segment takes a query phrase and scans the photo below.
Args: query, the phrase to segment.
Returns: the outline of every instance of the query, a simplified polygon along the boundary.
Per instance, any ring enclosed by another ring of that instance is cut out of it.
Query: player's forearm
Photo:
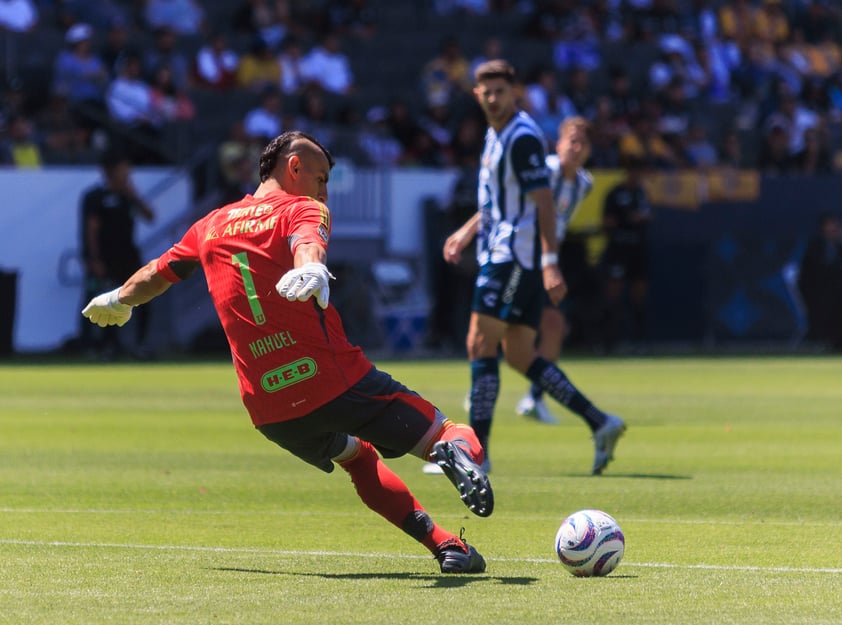
[[[458,243],[460,251],[466,247],[475,237],[478,231],[481,216],[479,212],[475,212],[455,233],[448,238]]]
[[[327,253],[325,248],[320,245],[313,243],[307,243],[297,246],[294,257],[294,267],[302,267],[305,263],[312,262],[326,264]]]
[[[476,236],[478,229],[481,216],[479,212],[475,212],[472,216],[460,229],[461,237],[462,238],[469,242]]]
[[[119,292],[119,301],[124,304],[135,306],[146,303],[165,292],[172,284],[158,273],[156,267],[158,259],[154,259],[137,271],[124,283]]]

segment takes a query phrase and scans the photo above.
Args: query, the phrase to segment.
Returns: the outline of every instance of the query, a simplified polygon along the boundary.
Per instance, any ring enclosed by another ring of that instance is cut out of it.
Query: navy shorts
[[[332,459],[345,450],[349,434],[369,442],[386,458],[402,456],[425,442],[424,438],[435,434],[436,428],[430,429],[434,423],[444,421],[443,415],[429,402],[394,379],[388,374],[373,367],[360,381],[338,397],[305,416],[286,421],[262,425],[257,428],[264,436],[303,460],[327,472],[332,472],[334,467]]]
[[[526,325],[537,330],[539,324],[545,296],[542,272],[526,269],[514,262],[487,264],[481,267],[476,280],[472,305],[472,310],[501,320],[510,324]]]

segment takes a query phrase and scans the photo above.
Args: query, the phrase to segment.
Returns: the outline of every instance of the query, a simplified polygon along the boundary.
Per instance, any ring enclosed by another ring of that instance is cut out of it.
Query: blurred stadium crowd
[[[315,134],[335,152],[361,166],[476,167],[485,124],[470,95],[472,65],[486,58],[503,55],[516,65],[523,82],[523,105],[541,122],[552,145],[559,120],[577,113],[594,123],[593,168],[612,168],[630,156],[662,169],[726,166],[757,169],[766,174],[822,174],[842,170],[842,3],[828,0],[242,0],[227,2],[203,0],[0,0],[0,31],[3,52],[0,110],[0,164],[19,167],[97,162],[99,154],[113,143],[129,148],[136,163],[182,164],[208,153],[234,196],[253,176],[256,150],[281,130],[295,127]]]

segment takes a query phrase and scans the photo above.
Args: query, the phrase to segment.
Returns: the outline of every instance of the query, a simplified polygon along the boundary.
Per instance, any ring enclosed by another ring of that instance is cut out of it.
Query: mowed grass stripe
[[[75,542],[10,540],[0,539],[0,545],[9,545],[64,548],[148,550],[254,554],[283,557],[331,557],[354,558],[428,560],[430,556],[390,553],[286,550],[257,548],[190,545],[154,545],[103,543],[79,543]],[[782,567],[774,567],[727,565],[657,563],[650,562],[642,563],[630,562],[623,560],[622,567],[631,567],[689,569],[705,569],[723,571],[746,571],[792,573],[819,573],[842,574],[842,568]],[[488,562],[515,563],[558,564],[558,560],[547,558],[510,558],[486,557]]]
[[[185,509],[181,510],[123,509],[53,509],[0,507],[0,513],[20,514],[121,515],[145,515],[226,516],[331,517],[343,518],[360,516],[358,511],[312,511],[300,510],[292,511],[276,510],[254,511],[226,510],[197,510]],[[842,527],[842,521],[826,520],[819,521],[803,520],[747,520],[668,518],[646,518],[624,517],[624,523],[649,524],[732,526],[741,526],[812,527]],[[557,516],[495,512],[495,519],[507,516],[525,521],[556,521]],[[436,517],[464,518],[464,515],[440,513]]]

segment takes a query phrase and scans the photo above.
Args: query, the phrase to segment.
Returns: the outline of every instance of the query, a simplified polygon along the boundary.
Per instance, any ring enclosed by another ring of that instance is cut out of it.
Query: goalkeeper
[[[363,503],[422,544],[435,556],[443,573],[479,573],[485,570],[484,558],[460,537],[435,524],[401,479],[380,460],[409,454],[438,463],[458,490],[465,505],[478,516],[489,516],[493,509],[493,493],[483,469],[484,451],[470,426],[452,423],[432,404],[373,366],[359,347],[349,344],[336,309],[329,303],[330,274],[325,264],[332,219],[326,205],[328,177],[334,162],[329,152],[314,138],[301,132],[285,132],[270,142],[260,156],[260,184],[254,194],[218,209],[193,224],[179,242],[131,276],[121,287],[94,297],[81,313],[99,326],[124,325],[131,316],[133,307],[148,302],[202,266],[213,302],[229,343],[243,402],[255,426],[265,437],[323,471],[332,472],[335,463],[348,472]]]

